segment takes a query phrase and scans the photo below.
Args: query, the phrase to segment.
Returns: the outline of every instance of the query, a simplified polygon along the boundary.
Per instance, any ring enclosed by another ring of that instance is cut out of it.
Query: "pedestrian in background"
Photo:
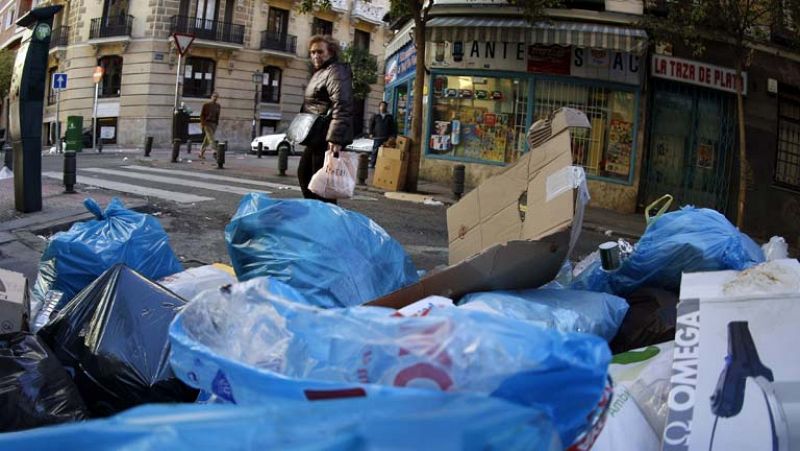
[[[305,90],[303,111],[323,116],[330,115],[325,143],[318,147],[307,145],[298,165],[298,179],[304,197],[332,203],[337,201],[323,198],[310,191],[308,185],[313,175],[323,167],[326,149],[335,152],[344,151],[346,146],[353,141],[353,128],[352,123],[353,113],[352,74],[349,67],[338,61],[340,51],[338,43],[330,36],[317,36],[311,38],[309,51],[314,72]]]
[[[377,157],[379,149],[387,140],[396,136],[396,125],[393,116],[387,112],[388,105],[386,101],[381,101],[379,105],[379,113],[372,116],[369,126],[369,135],[373,140],[373,147],[370,159],[370,167],[375,168]]]
[[[203,104],[200,117],[201,126],[204,134],[204,139],[202,143],[200,152],[199,159],[204,160],[205,158],[205,152],[207,147],[212,147],[216,155],[217,150],[215,140],[215,134],[219,121],[221,109],[220,105],[218,103],[218,95],[215,91],[211,97],[211,101]]]

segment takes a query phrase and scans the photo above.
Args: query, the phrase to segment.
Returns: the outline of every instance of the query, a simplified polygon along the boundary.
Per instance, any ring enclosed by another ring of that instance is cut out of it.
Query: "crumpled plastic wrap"
[[[170,329],[172,348],[171,364],[175,372],[183,381],[231,403],[254,404],[276,396],[303,399],[315,399],[346,396],[401,397],[420,389],[485,394],[541,409],[550,415],[563,443],[570,443],[588,427],[587,419],[600,400],[604,390],[610,353],[604,340],[591,334],[563,333],[492,314],[455,308],[433,308],[425,316],[411,317],[393,316],[394,310],[372,307],[357,307],[325,310],[304,305],[296,300],[300,295],[293,289],[273,279],[258,278],[215,292],[206,292],[191,303],[177,316]]]
[[[302,302],[325,308],[360,305],[418,281],[416,269],[400,244],[391,237],[377,224],[363,215],[329,204],[313,200],[273,199],[262,193],[251,193],[243,197],[236,213],[225,229],[225,236],[231,261],[239,280],[244,281],[255,277],[268,276],[292,286],[302,294]]]
[[[86,408],[73,382],[66,371],[47,346],[36,336],[28,333],[18,332],[0,335],[0,406],[0,432],[10,432],[52,424],[82,420],[88,417]]]

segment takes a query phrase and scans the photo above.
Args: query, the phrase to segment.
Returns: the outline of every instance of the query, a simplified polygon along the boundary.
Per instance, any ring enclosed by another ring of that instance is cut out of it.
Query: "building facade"
[[[68,116],[83,116],[85,128],[90,124],[96,88],[92,75],[98,65],[105,70],[97,89],[98,132],[105,143],[127,147],[141,146],[146,136],[153,136],[157,145],[167,145],[172,137],[172,121],[177,88],[179,102],[190,112],[188,135],[200,139],[199,112],[214,91],[219,94],[222,111],[217,137],[234,148],[248,148],[252,135],[284,131],[301,107],[303,92],[310,76],[308,41],[313,34],[330,34],[344,45],[364,48],[377,57],[382,68],[384,44],[389,35],[382,21],[388,1],[332,0],[330,10],[304,14],[297,13],[297,4],[290,0],[115,0],[56,0],[48,3],[64,4],[64,9],[55,17],[49,63],[49,73],[64,72],[68,77],[68,88],[58,95],[48,87],[43,136],[51,143],[55,138],[55,122],[64,124]],[[379,78],[365,102],[356,102],[357,130],[361,127],[382,97],[383,83]],[[194,40],[178,69],[178,52],[171,36],[175,32],[194,35]],[[260,84],[253,82],[256,71],[264,75]],[[60,117],[56,117],[56,104],[60,95]],[[13,40],[5,45],[14,49]],[[18,0],[6,4],[26,3]]]
[[[714,208],[736,221],[739,174],[735,60],[733,50],[724,44],[710,42],[701,56],[680,45],[651,45],[645,31],[635,28],[645,10],[659,7],[659,3],[634,0],[566,1],[566,8],[547,11],[550,21],[532,25],[519,19],[519,12],[500,0],[435,0],[427,26],[426,66],[430,73],[424,83],[421,178],[450,183],[454,164],[465,164],[468,185],[475,186],[513,162],[528,150],[524,134],[532,123],[564,105],[585,111],[593,128],[578,132],[573,140],[573,162],[586,168],[593,205],[628,213],[639,212],[666,193],[674,196],[676,204]],[[748,180],[744,225],[747,232],[766,241],[765,230],[783,234],[789,243],[800,248],[800,98],[800,53],[786,46],[773,31],[771,43],[753,47],[752,62],[743,77]],[[398,130],[408,130],[414,79],[415,48],[411,40],[413,23],[394,24],[395,34],[386,49],[385,97],[398,118]]]

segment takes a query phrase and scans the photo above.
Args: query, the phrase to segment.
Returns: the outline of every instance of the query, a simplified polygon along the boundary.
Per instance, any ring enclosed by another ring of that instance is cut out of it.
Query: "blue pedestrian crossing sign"
[[[67,88],[67,80],[68,78],[66,73],[54,73],[52,80],[52,90],[63,90]]]

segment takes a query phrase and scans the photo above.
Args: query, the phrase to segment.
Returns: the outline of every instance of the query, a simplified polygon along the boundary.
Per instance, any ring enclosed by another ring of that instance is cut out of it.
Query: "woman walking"
[[[313,36],[310,41],[310,55],[314,72],[305,90],[303,111],[319,115],[329,115],[330,119],[324,143],[318,147],[307,146],[299,162],[298,177],[304,198],[321,200],[327,202],[336,203],[335,200],[322,198],[309,190],[308,186],[312,176],[323,166],[326,149],[336,152],[345,150],[345,146],[353,142],[352,115],[353,104],[352,89],[352,76],[350,68],[338,60],[340,50],[338,43],[329,36]]]

